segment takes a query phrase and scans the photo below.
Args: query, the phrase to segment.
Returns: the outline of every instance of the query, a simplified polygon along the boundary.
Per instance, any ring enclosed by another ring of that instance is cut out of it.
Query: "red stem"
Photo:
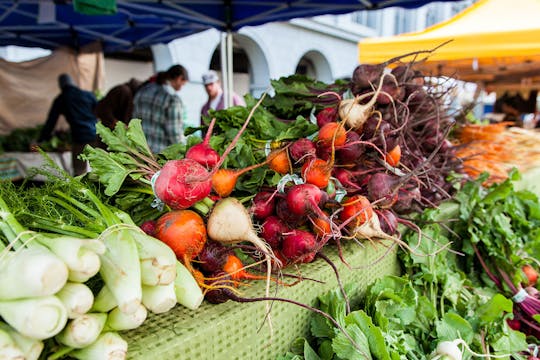
[[[495,276],[489,269],[485,263],[478,250],[475,243],[471,243],[477,257],[481,264],[481,265],[488,276],[496,285],[499,289],[502,289],[502,285],[500,280],[497,278]]]
[[[212,118],[211,123],[210,123],[208,128],[204,139],[203,142],[204,145],[208,145],[213,131],[214,126],[216,122],[216,117]]]
[[[247,127],[257,108],[259,107],[266,95],[266,93],[264,93],[255,105],[251,110],[246,120],[231,142],[222,155],[219,161],[214,168],[210,173],[210,177],[219,169],[225,160],[228,155],[233,149],[241,136]]]
[[[507,286],[510,288],[514,295],[515,294],[518,292],[518,291],[514,284],[512,282],[508,275],[502,270],[498,267],[497,268],[498,272],[500,273]]]

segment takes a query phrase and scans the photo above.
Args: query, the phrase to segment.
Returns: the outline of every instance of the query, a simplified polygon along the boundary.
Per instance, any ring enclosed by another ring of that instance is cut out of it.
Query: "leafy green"
[[[462,339],[472,351],[483,354],[486,350],[497,355],[511,354],[511,358],[525,359],[528,347],[526,334],[509,328],[507,322],[519,308],[510,298],[514,293],[506,293],[494,285],[479,265],[473,245],[479,248],[491,268],[498,267],[508,271],[516,285],[523,281],[519,266],[535,258],[539,244],[538,220],[540,209],[537,196],[525,190],[515,190],[512,183],[520,177],[514,171],[506,181],[487,187],[483,186],[484,178],[463,184],[454,199],[441,204],[440,208],[428,209],[414,219],[420,231],[405,230],[402,239],[412,250],[399,252],[404,275],[382,277],[369,286],[360,306],[348,313],[340,292],[335,290],[320,297],[320,309],[333,316],[368,356],[363,357],[356,347],[323,316],[314,316],[311,323],[311,333],[315,338],[310,344],[318,344],[318,354],[325,359],[428,359],[439,341]],[[463,358],[468,359],[473,355],[466,349]],[[538,321],[540,316],[531,316],[530,321]],[[332,347],[333,355],[329,353],[329,343]]]
[[[302,75],[293,75],[270,81],[275,95],[265,98],[263,105],[266,109],[282,119],[292,119],[299,115],[308,117],[312,111],[318,111],[327,106],[337,106],[339,99],[336,95],[331,94],[320,96],[322,93],[332,92],[340,94],[347,90],[348,86],[348,82],[339,80],[332,84],[327,84],[307,77]]]
[[[0,152],[29,152],[32,144],[36,142],[44,125],[40,125],[30,128],[19,128],[15,129],[8,134],[0,136]],[[71,147],[71,135],[69,131],[62,130],[54,132],[49,140],[39,143],[39,147],[46,152],[56,152],[69,151]]]

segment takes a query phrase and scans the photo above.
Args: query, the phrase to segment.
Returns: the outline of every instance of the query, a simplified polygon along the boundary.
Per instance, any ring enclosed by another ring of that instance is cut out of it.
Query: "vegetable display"
[[[169,312],[179,304],[196,313],[204,300],[215,305],[229,301],[266,304],[261,322],[273,337],[273,303],[294,305],[313,312],[312,338],[302,340],[302,350],[284,358],[329,359],[458,359],[479,356],[525,358],[539,335],[540,298],[537,291],[540,207],[534,193],[512,187],[517,171],[498,178],[472,171],[472,147],[465,142],[472,128],[462,127],[459,133],[448,106],[450,93],[437,79],[425,77],[410,64],[395,62],[356,67],[350,80],[326,84],[296,75],[272,81],[273,96],[246,97],[247,106],[209,112],[208,126],[186,129],[186,134],[201,131],[205,136],[188,135],[186,143],[172,145],[156,155],[150,151],[139,118],[111,129],[97,123],[97,131],[106,148],[86,147],[83,156],[92,170],[82,177],[72,177],[51,165],[53,171],[39,170],[48,179],[43,185],[18,188],[9,182],[0,184],[0,354],[36,358],[125,359],[128,349],[121,332],[139,329],[149,319]],[[338,269],[325,252],[333,246],[348,271],[359,271],[367,264],[347,262],[342,248],[361,250],[364,244],[386,246],[387,253],[400,251],[404,276],[383,277],[368,287],[360,308],[349,302],[349,295],[358,290],[351,284],[342,287]],[[339,288],[320,299],[320,307],[281,295],[281,291],[307,281],[317,283],[302,267],[318,260],[331,269]],[[259,281],[261,292],[246,298],[243,290]]]
[[[320,297],[319,309],[330,313],[361,346],[361,351],[343,339],[343,334],[324,318],[314,316],[311,326],[312,338],[298,339],[294,350],[279,359],[398,359],[466,359],[473,358],[538,359],[539,330],[538,290],[521,270],[524,265],[534,270],[539,265],[534,258],[540,246],[540,239],[537,233],[540,205],[536,196],[528,191],[512,191],[513,183],[518,180],[518,173],[512,172],[504,182],[485,188],[481,185],[487,177],[487,173],[474,182],[469,182],[458,191],[454,198],[444,203],[437,209],[429,209],[414,220],[421,229],[422,237],[419,241],[417,232],[409,231],[403,236],[410,246],[416,244],[415,253],[402,252],[400,256],[404,272],[401,277],[389,276],[375,281],[368,289],[361,305],[347,311],[347,298],[337,289]],[[506,228],[493,225],[492,217],[499,217],[499,224],[506,223]],[[520,288],[527,288],[527,295],[519,296]],[[436,246],[451,245],[436,252]],[[345,288],[351,293],[354,285]],[[492,278],[492,273],[502,274]]]

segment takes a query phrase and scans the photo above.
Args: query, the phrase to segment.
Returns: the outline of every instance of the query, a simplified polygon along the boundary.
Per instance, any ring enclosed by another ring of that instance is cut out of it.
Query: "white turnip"
[[[361,130],[364,124],[373,112],[373,108],[376,103],[378,95],[382,90],[382,84],[387,74],[383,74],[380,78],[379,84],[376,90],[365,94],[359,95],[351,99],[345,99],[340,102],[338,110],[340,119],[351,129]],[[371,99],[367,103],[363,104],[360,102],[363,100],[371,95]]]

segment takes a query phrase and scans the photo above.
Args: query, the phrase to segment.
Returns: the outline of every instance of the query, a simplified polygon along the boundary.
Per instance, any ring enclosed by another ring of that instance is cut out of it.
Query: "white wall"
[[[234,74],[234,91],[241,95],[248,93],[258,96],[270,86],[270,80],[294,74],[300,59],[307,54],[315,63],[319,80],[329,82],[339,78],[351,76],[358,62],[357,42],[361,37],[350,35],[345,39],[312,30],[313,28],[325,31],[324,27],[316,25],[312,28],[286,23],[272,23],[261,26],[243,28],[234,36],[235,43],[246,51],[250,62],[250,74]],[[154,52],[156,68],[162,70],[175,63],[181,64],[187,68],[190,80],[179,93],[188,109],[188,123],[197,124],[199,120],[199,112],[207,97],[201,81],[202,74],[208,70],[214,50],[219,50],[221,35],[218,31],[212,29],[190,36],[178,39],[168,44],[170,56],[162,51]]]
[[[108,90],[114,86],[125,82],[133,78],[143,81],[149,78],[154,73],[153,64],[152,62],[129,61],[105,58],[104,68],[105,76],[105,84],[103,89],[101,90],[104,95]]]

